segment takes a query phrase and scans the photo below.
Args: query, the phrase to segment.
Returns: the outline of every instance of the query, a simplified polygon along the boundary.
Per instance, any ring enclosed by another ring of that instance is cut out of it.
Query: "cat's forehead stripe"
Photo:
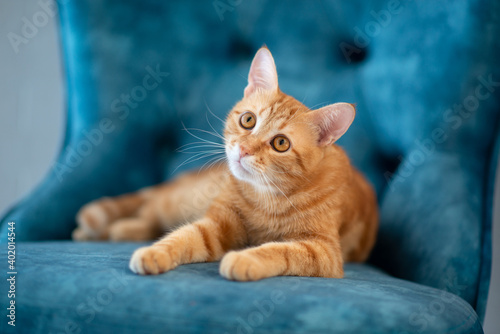
[[[258,118],[256,127],[251,131],[254,133],[266,132],[277,128],[278,131],[282,131],[289,123],[292,120],[296,117],[301,108],[297,104],[296,100],[283,95],[276,99],[273,104],[258,111]]]
[[[265,108],[261,108],[258,112],[258,116],[263,116],[261,115],[265,112],[268,112],[272,110],[272,107],[263,107]]]

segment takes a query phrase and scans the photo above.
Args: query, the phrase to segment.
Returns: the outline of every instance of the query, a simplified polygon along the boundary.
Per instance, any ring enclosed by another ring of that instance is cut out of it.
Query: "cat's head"
[[[350,103],[336,103],[313,111],[292,97],[280,91],[275,63],[270,51],[264,46],[258,51],[253,60],[248,77],[248,84],[244,91],[244,98],[233,107],[227,118],[225,132],[225,148],[229,166],[232,173],[236,178],[263,189],[268,188],[276,189],[278,184],[304,181],[308,174],[314,171],[324,156],[325,150],[342,136],[350,126],[355,116],[355,108]]]

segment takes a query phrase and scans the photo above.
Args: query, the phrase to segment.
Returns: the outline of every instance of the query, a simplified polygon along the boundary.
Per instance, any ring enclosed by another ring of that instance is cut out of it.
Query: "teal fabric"
[[[497,160],[500,105],[500,70],[497,57],[500,51],[500,2],[492,0],[442,1],[436,2],[380,0],[323,1],[235,1],[84,0],[59,2],[62,44],[68,97],[67,130],[61,153],[40,185],[2,218],[1,243],[6,241],[6,221],[16,221],[17,241],[67,240],[75,226],[74,214],[84,204],[99,197],[116,195],[165,180],[194,164],[175,170],[187,157],[174,151],[182,145],[194,141],[180,126],[210,129],[206,116],[209,108],[217,117],[223,117],[242,95],[252,55],[263,44],[268,45],[276,60],[281,88],[311,107],[342,101],[356,103],[358,111],[355,123],[339,143],[346,149],[354,164],[368,176],[377,190],[381,211],[380,233],[370,264],[400,279],[453,293],[471,305],[481,320],[484,314],[489,283],[491,256],[491,220],[493,188]],[[215,126],[222,127],[215,117],[208,115]],[[440,323],[442,314],[427,321]],[[406,289],[397,301],[406,300]]]
[[[454,294],[395,278],[371,266],[350,264],[346,266],[346,275],[344,279],[277,277],[258,282],[241,283],[227,281],[218,274],[218,263],[194,264],[183,266],[166,274],[157,276],[138,276],[127,270],[128,259],[138,244],[129,244],[53,242],[19,243],[18,265],[20,273],[18,277],[17,318],[16,333],[173,333],[177,334],[192,333],[218,334],[231,333],[281,333],[285,334],[304,333],[433,333],[482,333],[480,322],[473,308],[465,301]],[[11,333],[5,321],[1,321],[0,332]],[[0,288],[6,292],[7,283],[3,279]]]

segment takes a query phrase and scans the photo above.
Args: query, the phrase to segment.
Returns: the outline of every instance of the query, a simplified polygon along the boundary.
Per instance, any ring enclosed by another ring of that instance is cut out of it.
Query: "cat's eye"
[[[256,123],[256,119],[255,115],[251,112],[246,112],[241,116],[240,121],[240,125],[244,128],[249,130],[255,127]]]
[[[274,137],[272,141],[271,140],[271,145],[275,150],[279,152],[283,152],[287,151],[290,147],[290,142],[288,138],[282,135],[277,135],[279,136]]]

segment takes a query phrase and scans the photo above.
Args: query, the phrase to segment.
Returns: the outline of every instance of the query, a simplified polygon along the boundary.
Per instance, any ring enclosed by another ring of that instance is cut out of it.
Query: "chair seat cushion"
[[[279,277],[246,283],[227,281],[218,274],[218,263],[208,263],[185,265],[165,274],[154,276],[137,276],[128,269],[128,261],[133,251],[143,244],[49,242],[18,243],[16,251],[16,331],[21,332],[56,333],[298,333],[408,333],[483,333],[475,311],[469,304],[454,294],[395,278],[371,266],[358,264],[346,264],[344,279],[308,278],[302,277]],[[1,285],[3,311],[7,306],[7,281],[3,279]],[[0,326],[2,333],[13,330],[4,319]],[[2,258],[7,260],[6,247],[2,247]]]

